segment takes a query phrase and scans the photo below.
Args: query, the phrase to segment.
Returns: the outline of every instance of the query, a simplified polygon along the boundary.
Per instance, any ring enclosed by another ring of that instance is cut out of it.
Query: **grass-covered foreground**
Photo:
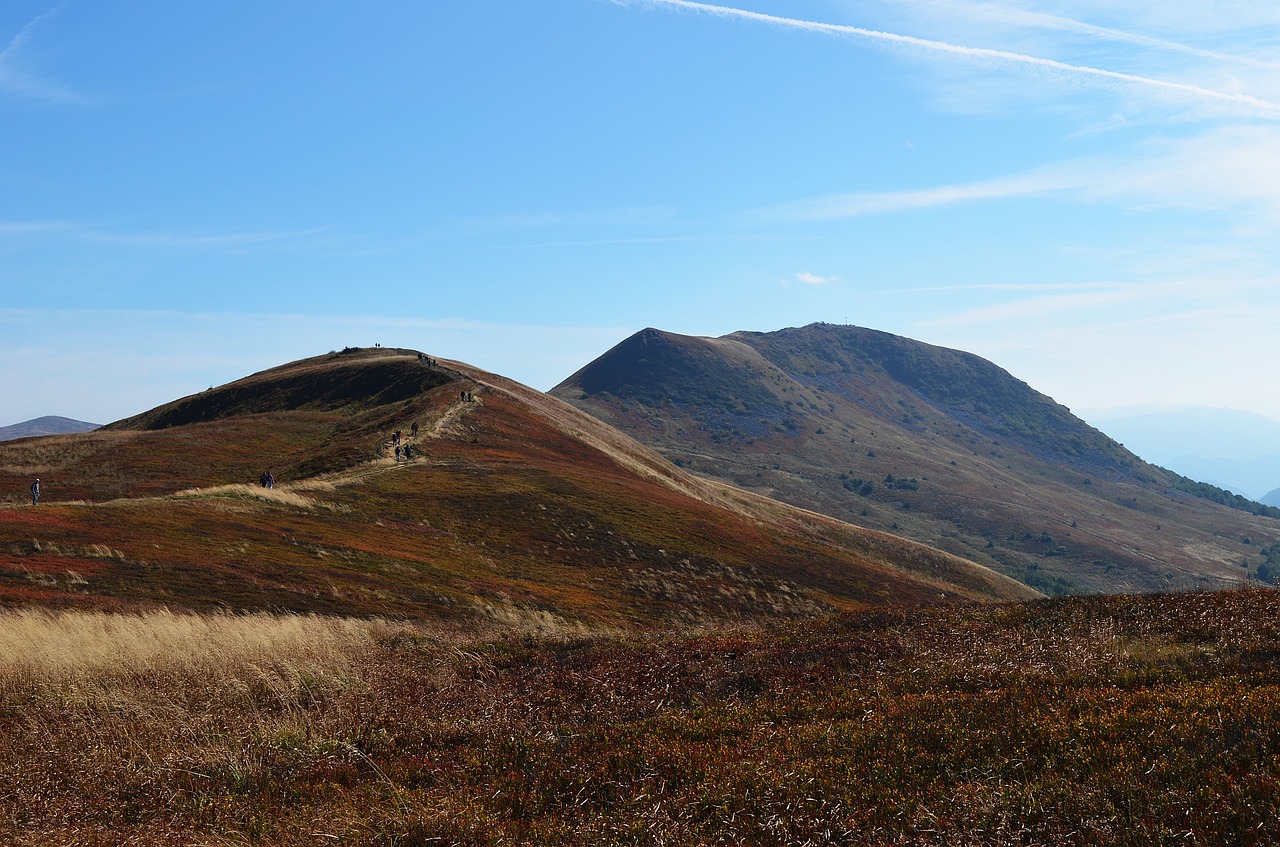
[[[278,844],[411,845],[444,844],[1055,844],[1274,844],[1280,835],[1280,594],[1254,590],[1211,594],[1066,599],[1029,604],[868,613],[768,630],[666,637],[465,638],[398,624],[304,617],[10,613],[0,618],[0,841],[9,844]]]

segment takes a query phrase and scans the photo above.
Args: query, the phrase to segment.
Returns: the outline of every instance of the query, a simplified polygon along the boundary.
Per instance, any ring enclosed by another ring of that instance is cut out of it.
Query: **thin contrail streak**
[[[1070,18],[1020,9],[1015,10],[988,3],[962,3],[957,0],[947,0],[947,7],[953,11],[959,10],[968,15],[974,15],[998,22],[1087,36],[1103,40],[1155,48],[1160,50],[1211,59],[1215,61],[1271,69],[1280,68],[1280,62],[1260,60],[1252,57],[1222,53],[1160,38],[1094,25]]]
[[[734,17],[794,29],[878,40],[972,58],[978,58],[1043,68],[1068,74],[1093,77],[1162,90],[1239,107],[1258,115],[1272,118],[1280,117],[1280,104],[1249,95],[1225,92],[1185,83],[1162,80],[1082,65],[1076,65],[1036,56],[994,49],[974,47],[851,26],[794,19],[734,8],[684,0],[643,0],[645,4],[683,8],[722,17]]]

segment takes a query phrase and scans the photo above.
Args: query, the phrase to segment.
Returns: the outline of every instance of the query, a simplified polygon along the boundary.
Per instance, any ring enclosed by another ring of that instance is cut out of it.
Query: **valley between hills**
[[[1278,520],[1144,462],[990,362],[867,330],[820,325],[710,340],[645,329],[546,395],[498,375],[410,350],[350,348],[262,371],[92,431],[0,442],[0,491],[19,492],[37,475],[44,489],[38,507],[10,494],[0,511],[0,837],[14,845],[842,844],[1266,844],[1280,842],[1280,604],[1260,580],[1280,539]]]

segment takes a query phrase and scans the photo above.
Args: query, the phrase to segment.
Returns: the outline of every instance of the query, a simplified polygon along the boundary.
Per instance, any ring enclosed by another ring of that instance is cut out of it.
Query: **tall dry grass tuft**
[[[27,610],[0,614],[0,684],[10,695],[25,690],[31,697],[75,700],[82,706],[104,705],[151,694],[171,703],[181,691],[224,699],[233,692],[273,692],[278,700],[291,698],[300,685],[322,682],[340,685],[354,676],[355,669],[376,643],[394,635],[397,625],[387,622],[296,615],[236,614],[199,615],[164,611],[138,615]]]
[[[0,843],[79,843],[70,834],[81,829],[134,834],[115,843],[174,843],[168,823],[156,830],[160,811],[190,827],[193,821],[213,822],[214,829],[235,828],[206,806],[209,797],[239,792],[288,750],[300,746],[299,761],[327,753],[346,744],[342,728],[352,722],[351,704],[366,701],[366,674],[393,641],[422,636],[415,628],[395,622],[262,613],[198,615],[164,611],[136,615],[26,610],[0,613]],[[162,797],[148,796],[151,785],[169,786]]]
[[[220,498],[248,498],[271,502],[303,509],[315,509],[319,504],[315,501],[299,494],[290,487],[278,486],[270,489],[246,483],[235,483],[202,488],[186,489],[169,495],[175,499]],[[325,490],[320,486],[313,486],[308,490]]]

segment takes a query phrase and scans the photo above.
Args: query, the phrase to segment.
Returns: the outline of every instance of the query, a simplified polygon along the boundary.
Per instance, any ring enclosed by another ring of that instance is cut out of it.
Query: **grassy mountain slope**
[[[601,625],[696,624],[806,615],[885,604],[1029,596],[1018,583],[955,556],[790,507],[688,474],[617,431],[559,400],[457,362],[428,362],[411,350],[347,350],[265,371],[83,435],[21,440],[0,445],[0,489],[21,493],[32,476],[42,477],[42,505],[32,508],[14,494],[0,511],[0,603],[99,608],[268,609],[433,618],[470,626],[487,619],[560,626],[567,622]],[[411,461],[396,461],[389,440],[394,430],[409,432],[414,421],[421,426]],[[279,480],[271,491],[255,485],[267,469]]]
[[[645,330],[621,343],[551,392],[633,435],[688,470],[871,528],[893,532],[972,559],[1050,593],[1139,591],[1235,585],[1256,571],[1261,549],[1280,539],[1280,522],[1221,507],[1177,489],[1186,481],[1144,462],[1061,406],[980,357],[862,328],[821,324],[769,333],[739,333],[712,339]]]

